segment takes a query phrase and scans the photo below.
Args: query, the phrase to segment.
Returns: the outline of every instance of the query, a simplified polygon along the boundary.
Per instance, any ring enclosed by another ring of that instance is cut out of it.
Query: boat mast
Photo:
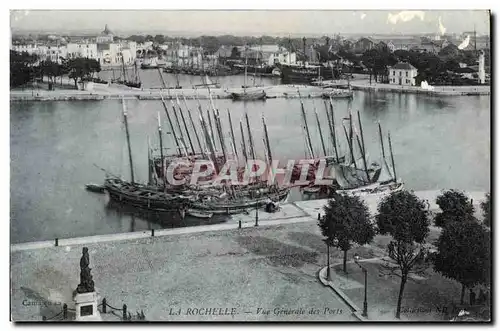
[[[360,129],[361,140],[362,146],[362,152],[364,156],[365,154],[365,148],[364,137],[362,125],[360,117],[360,113],[358,109],[357,113],[358,121]]]
[[[207,113],[209,128],[209,136],[211,140],[211,144],[213,145],[215,151],[217,151],[216,141],[215,134],[213,127],[212,121],[210,113],[210,111],[207,107],[206,113]]]
[[[389,146],[391,157],[392,166],[393,168],[394,180],[397,184],[397,182],[396,170],[395,165],[393,153],[391,140],[390,136],[390,132],[388,132],[388,138]]]
[[[238,158],[238,155],[236,147],[236,142],[234,134],[233,126],[231,117],[229,109],[227,109],[228,116],[229,120],[230,127],[230,131],[232,142],[234,149],[234,151],[236,159]]]
[[[176,101],[178,105],[182,121],[187,135],[191,150],[193,155],[195,155],[195,151],[189,132],[188,127],[185,120],[182,109],[180,105],[179,99],[178,98],[176,94]]]
[[[161,79],[163,89],[166,89],[167,87],[163,76],[161,71],[159,67],[157,67],[158,72]]]
[[[163,152],[162,130],[161,125],[160,112],[158,112],[158,130],[160,146],[160,151],[162,170],[162,177],[164,189],[166,187],[165,172],[165,162]]]
[[[200,122],[203,130],[205,134],[206,140],[207,143],[211,154],[211,158],[215,168],[217,175],[219,172],[218,163],[216,159],[216,155],[214,147],[213,147],[207,127],[201,111],[200,112]]]
[[[339,163],[339,158],[337,146],[336,132],[335,128],[335,124],[333,108],[333,104],[331,98],[330,99],[330,116],[328,116],[328,106],[326,101],[325,99],[325,104],[327,116],[330,122],[329,124],[330,126],[330,130],[332,138],[333,145],[336,158],[336,162]]]
[[[129,160],[131,179],[131,182],[134,183],[134,175],[133,164],[131,147],[130,140],[129,130],[128,125],[127,112],[124,99],[122,97],[123,116],[125,125],[127,144],[128,148]]]
[[[350,140],[346,127],[342,124],[346,138],[348,142],[348,146],[349,148],[350,154],[352,159],[351,160],[351,164],[353,163],[355,168],[357,169],[356,161],[355,160],[353,154],[352,145],[353,144],[349,143]]]
[[[267,127],[264,116],[262,113],[262,121],[264,130],[265,138],[265,145],[267,150],[268,156],[268,160],[269,164],[272,164],[272,159],[273,161],[271,150]]]
[[[153,175],[152,169],[151,154],[150,140],[149,136],[147,136],[148,148],[148,185],[152,185],[153,183],[153,179],[152,175]]]
[[[323,152],[324,152],[324,156],[327,156],[326,148],[325,145],[320,122],[318,113],[313,100],[313,105],[316,119],[319,133],[322,146]]]
[[[367,167],[366,159],[364,153],[362,152],[362,157],[364,168],[367,178],[368,181],[370,181],[369,173]],[[362,146],[358,135],[356,133],[356,138],[358,145],[358,147],[362,150]]]
[[[379,121],[378,124],[379,134],[380,140],[382,151],[382,157],[384,160],[385,162],[385,151],[384,147],[382,131],[381,126]]]
[[[192,117],[191,111],[187,106],[186,100],[183,94],[183,99],[185,104],[188,111],[188,115],[197,141],[198,145],[203,156],[204,158],[205,156],[205,152],[200,140],[197,130]]]
[[[171,103],[173,110],[174,116],[177,126],[177,127],[179,131],[180,138],[184,144],[184,138],[180,123],[175,106],[173,101],[171,98]]]
[[[309,130],[307,122],[305,110],[304,105],[300,96],[300,92],[298,88],[297,90],[299,94],[299,97],[301,105],[301,110],[305,128],[309,150],[310,153],[312,158],[314,159],[315,158],[311,139]]]
[[[240,128],[242,139],[242,143],[243,155],[245,159],[245,163],[246,162],[248,161],[247,146],[246,148],[245,137],[243,127],[242,121],[240,119]]]
[[[358,143],[361,150],[364,166],[365,171],[368,179],[369,179],[369,175],[367,166],[365,148],[363,132],[359,111],[357,112],[358,122],[360,127],[361,143],[359,143],[359,138],[357,134],[357,137]]]
[[[251,132],[251,130],[249,122],[248,113],[245,113],[246,122],[247,126],[248,134],[249,139],[250,149],[252,156],[253,160],[255,160],[256,159],[255,154],[254,146],[253,144],[253,140]]]
[[[224,139],[223,131],[221,122],[219,110],[217,109],[215,113],[214,112],[214,117],[215,123],[219,138],[224,159],[224,163],[228,162],[227,161],[227,151]]]
[[[178,155],[180,155],[181,151],[181,146],[180,148],[179,142],[176,135],[174,126],[171,119],[170,115],[168,111],[168,108],[161,92],[160,93],[160,94],[166,115],[174,138],[175,143],[177,147]]]
[[[354,150],[353,141],[353,132],[352,115],[350,109],[349,112],[349,132],[348,143],[350,147],[351,157],[352,157],[352,161],[355,162]]]

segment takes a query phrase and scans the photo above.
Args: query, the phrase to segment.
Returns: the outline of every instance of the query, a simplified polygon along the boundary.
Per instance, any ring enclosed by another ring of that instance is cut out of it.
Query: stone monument
[[[82,256],[80,262],[80,283],[77,287],[74,296],[76,315],[76,321],[101,321],[100,313],[97,308],[98,300],[99,299],[94,287],[94,282],[92,278],[88,251],[88,247],[84,247],[82,251]]]

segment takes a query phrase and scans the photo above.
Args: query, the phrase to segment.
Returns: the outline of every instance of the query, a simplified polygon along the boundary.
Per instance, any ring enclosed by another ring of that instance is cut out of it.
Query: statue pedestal
[[[95,292],[80,293],[76,293],[74,297],[76,314],[75,321],[103,321],[97,308],[98,302],[98,294],[94,291]]]

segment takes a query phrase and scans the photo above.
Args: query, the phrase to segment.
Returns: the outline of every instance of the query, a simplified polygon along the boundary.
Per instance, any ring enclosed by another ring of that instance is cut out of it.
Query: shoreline
[[[163,89],[127,89],[111,85],[110,87],[99,87],[92,91],[85,91],[65,89],[50,91],[41,90],[37,91],[33,90],[24,90],[10,91],[10,102],[38,101],[97,101],[109,99],[114,100],[118,99],[161,100],[161,93],[165,100],[170,100],[183,95],[188,99],[197,97],[199,99],[209,99],[208,91],[203,88],[198,89],[190,88],[175,89],[175,88]],[[425,90],[419,87],[411,86],[404,86],[385,84],[372,84],[356,82],[351,83],[352,90],[371,91],[382,91],[396,93],[424,94],[434,96],[468,96],[491,95],[491,86],[444,86],[434,87],[434,90]],[[299,90],[303,98],[321,98],[322,93],[329,90],[317,86],[301,85],[276,85],[274,86],[253,87],[249,90],[264,90],[270,99],[279,98],[298,98],[297,90]],[[213,99],[231,99],[231,92],[242,92],[242,88],[214,88],[210,90]]]
[[[372,91],[378,91],[398,93],[421,94],[425,94],[433,96],[468,96],[491,95],[491,85],[463,86],[434,86],[432,90],[428,90],[415,86],[406,86],[387,84],[374,83],[370,84],[366,82],[362,83],[356,82],[351,82],[351,86],[353,90]]]
[[[185,234],[238,230],[240,220],[242,228],[253,228],[255,221],[255,211],[253,210],[246,214],[238,214],[230,216],[226,222],[216,224],[200,225],[185,227],[167,228],[129,232],[91,235],[68,238],[56,238],[49,240],[43,240],[27,242],[10,243],[10,252],[57,247],[119,241],[136,240],[145,240],[149,238],[168,236],[173,236]],[[269,213],[259,212],[259,227],[270,227],[296,223],[313,222],[317,222],[318,218],[318,214],[323,214],[323,207],[326,203],[328,199],[318,199],[314,200],[306,200],[282,204],[280,211],[273,213]],[[435,203],[436,197],[442,192],[435,190],[413,192],[422,200],[428,200],[430,204],[430,211],[438,210],[439,206]],[[378,203],[383,195],[374,195],[361,198],[368,207],[371,214],[375,215]],[[479,210],[479,203],[485,199],[486,192],[480,191],[467,191],[466,193],[469,198],[473,199],[475,207]]]

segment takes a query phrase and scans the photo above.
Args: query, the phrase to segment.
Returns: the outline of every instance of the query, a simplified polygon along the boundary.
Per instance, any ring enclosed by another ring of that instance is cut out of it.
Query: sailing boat
[[[162,211],[176,211],[187,208],[194,199],[194,197],[168,193],[158,186],[146,185],[135,182],[132,155],[128,125],[128,117],[125,105],[125,101],[122,98],[123,114],[123,118],[125,126],[127,144],[128,150],[130,170],[130,181],[126,181],[114,176],[105,178],[104,187],[110,198],[115,201],[121,203],[140,208],[144,208],[149,210]],[[152,177],[148,176],[150,181]]]
[[[386,159],[381,126],[379,122],[379,132],[382,154],[381,161],[381,165],[378,171],[378,175],[371,177],[367,182],[365,179],[363,184],[356,187],[355,181],[358,180],[358,185],[361,177],[358,168],[357,176],[352,176],[353,174],[352,167],[350,172],[340,166],[338,174],[336,173],[338,183],[342,189],[335,191],[338,193],[342,193],[350,195],[356,195],[361,196],[386,194],[404,189],[404,184],[401,180],[397,181],[392,145],[390,137],[390,133],[388,133],[388,138],[392,167],[392,171],[389,167]]]
[[[258,89],[249,91],[248,88],[247,84],[248,68],[248,49],[249,48],[245,49],[245,64],[244,85],[241,87],[243,88],[243,92],[232,92],[231,95],[232,99],[236,101],[237,100],[245,101],[258,100],[265,100],[267,96],[264,90],[262,90]]]
[[[124,61],[123,55],[123,53],[121,57],[123,78],[116,81],[116,83],[124,85],[129,87],[136,88],[141,88],[142,83],[141,82],[139,78],[137,67],[137,61],[134,61],[134,80],[132,81],[128,80],[127,74]]]

